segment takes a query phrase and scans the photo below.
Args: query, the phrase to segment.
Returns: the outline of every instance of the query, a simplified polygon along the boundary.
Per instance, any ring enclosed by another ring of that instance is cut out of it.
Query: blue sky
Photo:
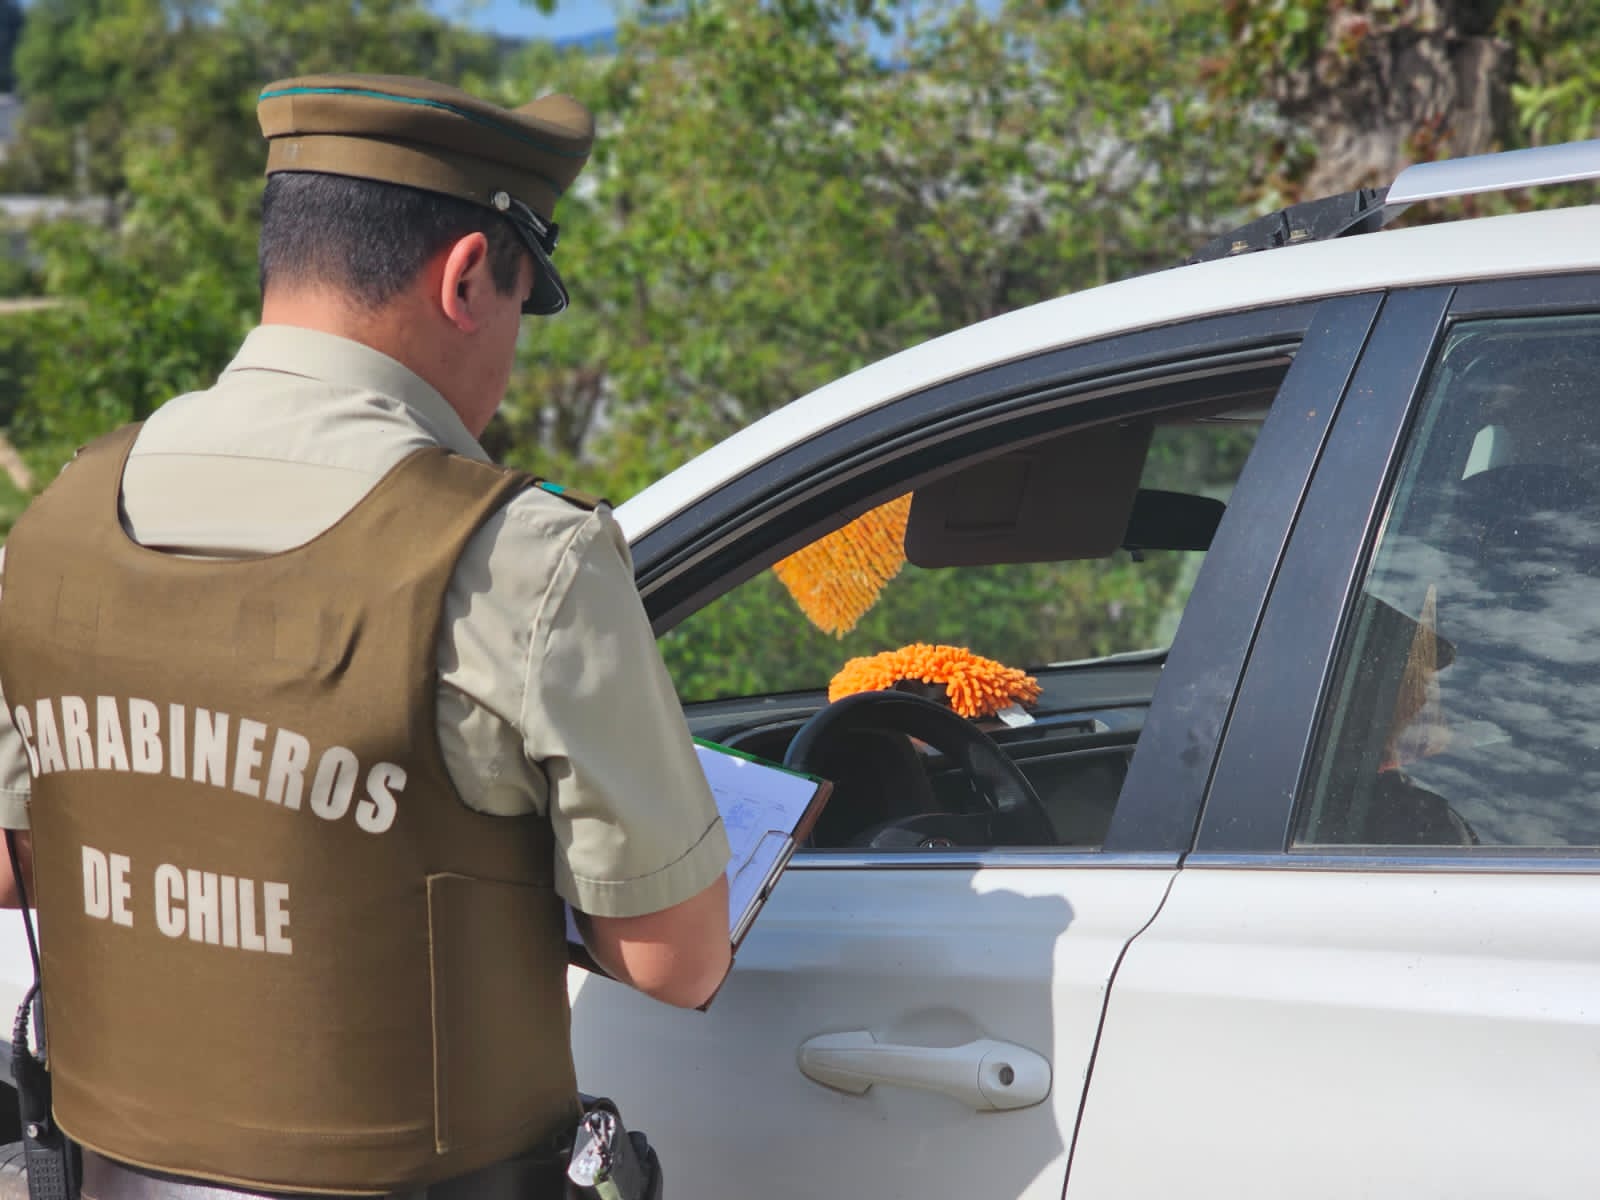
[[[555,38],[564,38],[613,28],[617,24],[616,8],[612,0],[560,0],[554,13],[548,16],[539,12],[533,4],[514,0],[433,0],[435,9],[445,15],[458,18],[475,27],[507,35]]]
[[[548,16],[540,13],[534,5],[517,0],[430,0],[431,6],[441,14],[463,20],[476,27],[510,35],[562,38],[611,29],[617,24],[615,0],[559,0],[556,12]],[[30,0],[23,0],[23,8],[27,7]]]

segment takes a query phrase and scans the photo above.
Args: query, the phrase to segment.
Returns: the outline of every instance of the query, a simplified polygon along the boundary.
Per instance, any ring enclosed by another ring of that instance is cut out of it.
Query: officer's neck
[[[439,319],[422,294],[413,289],[403,292],[383,308],[372,309],[356,304],[335,289],[309,287],[269,288],[263,298],[261,324],[286,325],[318,331],[358,342],[395,359],[437,390],[476,435],[482,431],[468,418],[474,411],[472,388],[476,380],[459,378],[453,365],[463,361],[444,344],[451,331],[447,328],[432,329]]]

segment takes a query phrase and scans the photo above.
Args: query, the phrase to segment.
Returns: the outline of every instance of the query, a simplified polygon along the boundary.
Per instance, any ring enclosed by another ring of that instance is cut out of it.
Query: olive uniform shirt
[[[729,846],[635,588],[626,542],[608,510],[585,511],[540,489],[528,489],[491,517],[465,547],[446,594],[438,649],[438,731],[448,771],[464,803],[490,815],[548,814],[556,837],[556,889],[574,908],[597,916],[624,917],[662,910],[703,890],[726,868]],[[213,388],[172,399],[147,420],[129,459],[123,482],[123,523],[139,544],[193,556],[235,557],[276,552],[304,543],[337,521],[393,466],[416,449],[437,445],[482,462],[488,458],[440,393],[400,363],[360,343],[287,325],[254,329]],[[0,827],[26,828],[29,781],[25,754],[5,708],[0,709]]]

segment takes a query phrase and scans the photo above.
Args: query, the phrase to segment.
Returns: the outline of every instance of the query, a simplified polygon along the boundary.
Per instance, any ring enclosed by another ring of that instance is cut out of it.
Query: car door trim
[[[641,593],[655,613],[653,625],[658,634],[717,594],[733,588],[783,556],[813,541],[821,529],[862,513],[968,461],[1098,422],[1127,421],[1214,397],[1222,380],[1243,395],[1274,387],[1289,367],[1298,342],[1275,343],[1124,372],[981,404],[936,417],[922,416],[907,428],[835,461],[820,462],[806,475],[760,499],[719,532],[702,538],[667,566],[641,577]],[[674,593],[671,586],[690,573],[713,582]],[[948,447],[959,441],[961,452],[953,455]]]
[[[1600,306],[1600,276],[1591,272],[1564,276],[1493,280],[1458,286],[1448,316],[1451,322],[1497,317],[1549,315],[1571,312],[1594,313]]]
[[[962,849],[885,852],[810,850],[795,854],[786,870],[867,870],[1038,869],[1042,868],[1170,870],[1179,866],[1179,854],[1163,852],[1106,852],[1090,846],[1080,850],[1066,851],[1055,848],[1032,851],[1024,849]]]
[[[866,412],[765,461],[642,536],[632,548],[641,594],[658,635],[704,600],[708,589],[731,587],[807,539],[805,529],[827,514],[807,511],[804,502],[856,475],[845,501],[863,511],[882,498],[887,462],[896,480],[908,480],[906,456],[957,432],[966,437],[986,426],[1088,400],[1191,375],[1198,366],[1240,369],[1294,352],[1318,307],[1317,302],[1299,302],[1272,309],[1210,317],[1163,329],[1145,330],[1038,354],[942,383]],[[1124,412],[1109,404],[1102,415],[1085,408],[1083,422],[1139,414],[1151,406]],[[713,582],[689,588],[682,583],[690,573]],[[830,514],[841,511],[830,494]]]
[[[1518,847],[1508,854],[1481,847],[1442,847],[1425,851],[1409,847],[1397,854],[1380,847],[1360,847],[1345,851],[1288,852],[1280,854],[1253,854],[1193,853],[1184,858],[1184,869],[1203,869],[1350,872],[1517,874],[1600,874],[1600,850],[1589,846],[1568,851],[1557,847],[1546,854],[1537,854]]]
[[[1274,582],[1227,726],[1207,793],[1194,848],[1197,853],[1277,853],[1286,850],[1295,798],[1351,598],[1363,575],[1371,533],[1382,514],[1415,403],[1444,334],[1454,287],[1442,286],[1395,292],[1388,297],[1355,371],[1295,522],[1278,576]]]
[[[1255,631],[1298,511],[1343,395],[1383,304],[1379,293],[1329,299],[1317,309],[1228,502],[1229,509],[1205,557],[1159,679],[1104,841],[1107,850],[1185,850],[1190,845],[1221,737]]]

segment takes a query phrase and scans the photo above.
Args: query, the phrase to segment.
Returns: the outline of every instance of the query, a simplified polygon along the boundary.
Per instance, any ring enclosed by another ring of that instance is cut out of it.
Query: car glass
[[[688,617],[660,639],[661,651],[683,702],[823,689],[848,660],[921,642],[958,646],[1010,666],[1037,671],[1051,666],[1165,649],[1171,640],[1204,554],[1198,550],[1120,549],[1100,559],[923,568],[892,558],[893,575],[853,627],[835,634],[809,620],[776,570],[766,570]],[[1154,430],[1139,487],[1177,494],[1174,511],[1151,509],[1163,527],[1175,527],[1197,504],[1182,497],[1202,497],[1225,503],[1253,443],[1260,413],[1160,426]]]
[[[885,666],[862,659],[887,654],[902,672],[946,679],[971,665],[961,651],[993,661],[1007,685],[992,694],[1022,698],[1026,711],[995,712],[1005,698],[957,707],[944,683],[905,686],[970,717],[1011,761],[1037,799],[992,820],[984,791],[951,749],[875,725],[832,732],[806,756],[805,766],[834,781],[833,797],[813,832],[807,850],[891,850],[1022,845],[1092,850],[1103,843],[1164,657],[1208,545],[1254,442],[1270,396],[1223,412],[1213,404],[1188,413],[1050,433],[950,467],[911,498],[902,495],[848,521],[702,608],[661,637],[661,648],[695,733],[771,760],[786,758],[809,714],[823,708],[836,675],[844,692],[883,690]]]
[[[1600,372],[1600,315],[1478,320],[1454,327],[1432,373],[1362,585],[1348,618],[1296,823],[1298,846],[1600,847],[1600,538],[1600,410],[1592,391]]]

